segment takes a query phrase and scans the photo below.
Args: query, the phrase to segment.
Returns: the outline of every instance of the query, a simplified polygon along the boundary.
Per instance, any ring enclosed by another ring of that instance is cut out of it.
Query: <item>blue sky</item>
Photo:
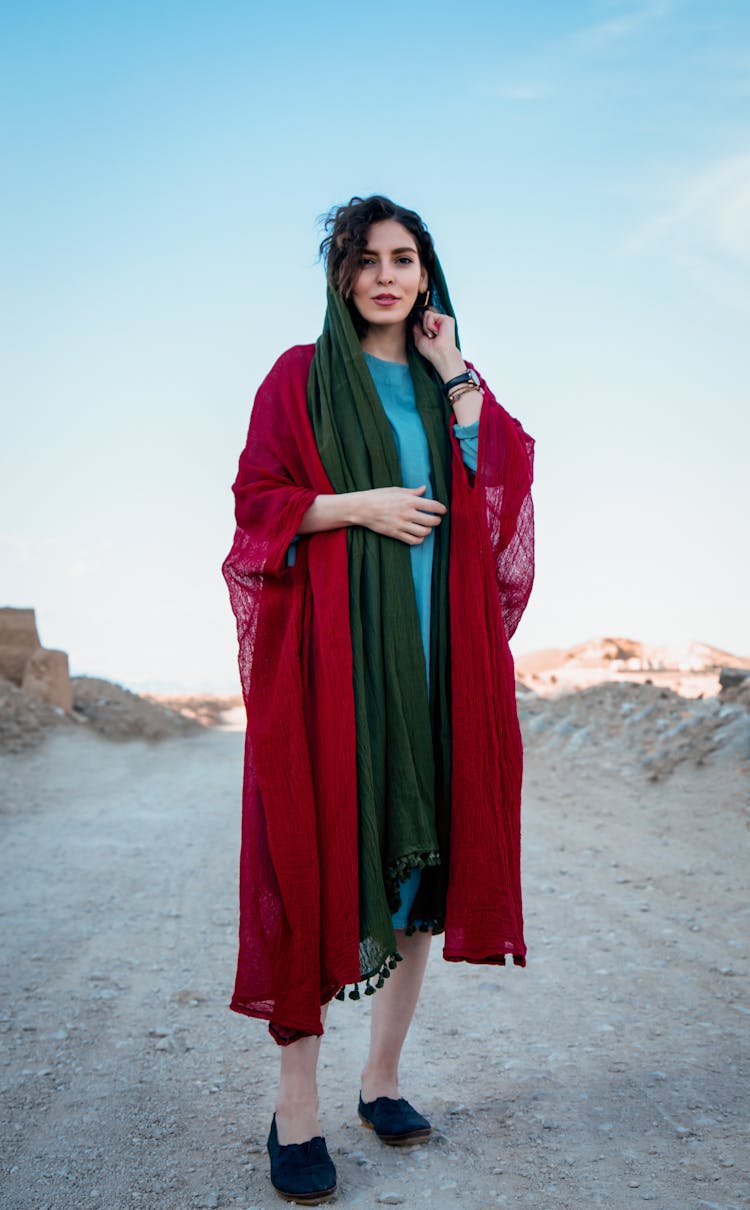
[[[533,598],[513,644],[516,653],[614,633],[660,642],[696,639],[750,654],[747,557],[750,270],[750,7],[739,0],[593,0],[527,3],[434,0],[430,6],[275,3],[69,3],[4,4],[2,9],[0,130],[5,181],[1,195],[4,440],[0,449],[0,604],[36,606],[42,641],[69,650],[73,671],[104,675],[135,687],[228,689],[236,686],[235,635],[219,567],[232,538],[232,483],[256,385],[283,348],[317,338],[325,304],[317,216],[353,194],[384,192],[421,211],[433,232],[459,317],[464,349],[537,441],[538,572]]]

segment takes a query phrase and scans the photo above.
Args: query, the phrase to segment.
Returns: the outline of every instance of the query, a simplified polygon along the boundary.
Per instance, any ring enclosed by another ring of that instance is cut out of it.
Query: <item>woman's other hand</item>
[[[410,545],[421,544],[433,528],[439,525],[442,517],[447,511],[446,506],[438,501],[424,497],[426,485],[415,488],[392,487],[373,489],[357,492],[358,523],[380,534],[400,540]]]

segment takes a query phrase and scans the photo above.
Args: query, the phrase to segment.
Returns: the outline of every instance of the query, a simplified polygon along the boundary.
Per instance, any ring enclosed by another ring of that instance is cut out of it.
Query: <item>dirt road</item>
[[[533,1207],[537,1210],[624,1210],[648,1201],[659,1210],[736,1210],[750,1205],[747,1158],[747,858],[743,810],[748,788],[737,770],[680,767],[666,783],[653,784],[616,762],[553,762],[527,756],[524,850],[529,965],[525,970],[460,967],[442,962],[437,939],[403,1067],[403,1092],[434,1121],[436,1135],[427,1146],[404,1153],[383,1147],[357,1124],[356,1099],[366,1040],[367,1003],[334,1003],[322,1054],[322,1117],[339,1176],[338,1207]],[[227,1011],[235,958],[236,881],[242,736],[208,731],[193,739],[115,744],[78,732],[53,737],[32,753],[0,758],[2,856],[0,882],[4,957],[1,1066],[3,1207],[189,1210],[193,1207],[276,1207],[264,1147],[272,1109],[277,1053],[263,1026]]]

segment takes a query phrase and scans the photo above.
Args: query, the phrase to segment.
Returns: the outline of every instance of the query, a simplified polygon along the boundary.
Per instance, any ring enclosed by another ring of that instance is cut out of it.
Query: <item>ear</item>
[[[424,292],[428,288],[429,282],[429,276],[425,268],[423,268],[420,278],[419,287],[420,292]]]

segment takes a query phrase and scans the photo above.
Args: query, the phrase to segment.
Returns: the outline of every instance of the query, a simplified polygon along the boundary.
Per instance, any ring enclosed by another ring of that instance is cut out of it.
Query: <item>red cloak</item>
[[[285,553],[315,495],[333,493],[318,453],[307,408],[306,389],[314,345],[292,347],[280,357],[258,390],[235,485],[237,531],[223,568],[238,629],[240,671],[247,714],[240,869],[239,955],[232,1010],[269,1020],[272,1034],[282,1045],[303,1035],[321,1035],[320,1008],[342,985],[359,980],[357,797],[346,528],[309,535],[298,543],[296,563],[287,568]],[[516,707],[514,666],[508,644],[528,600],[533,580],[533,512],[531,493],[534,443],[482,382],[485,394],[480,416],[477,473],[468,471],[453,437],[449,576],[452,752],[450,865],[443,955],[446,960],[504,964],[506,955],[525,966],[520,879],[520,818],[522,747]]]

